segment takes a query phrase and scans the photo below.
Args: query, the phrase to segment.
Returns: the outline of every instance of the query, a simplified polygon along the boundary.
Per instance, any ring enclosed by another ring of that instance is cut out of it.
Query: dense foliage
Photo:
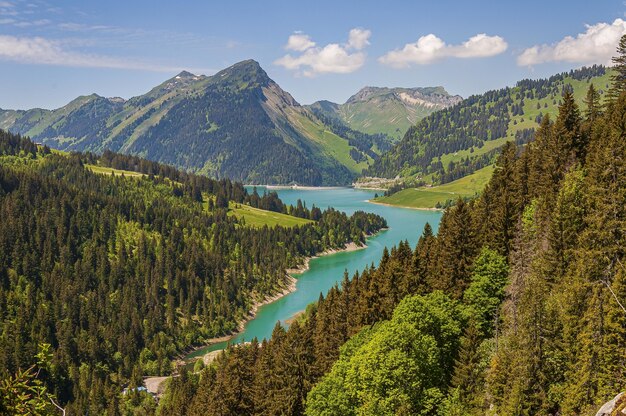
[[[494,175],[481,197],[468,203],[460,200],[444,214],[436,237],[428,225],[413,252],[404,242],[383,257],[379,266],[347,278],[307,311],[306,315],[287,330],[277,326],[270,341],[229,348],[213,365],[185,384],[173,382],[162,409],[179,397],[187,397],[186,405],[176,410],[181,414],[240,414],[375,415],[386,414],[475,415],[486,414],[525,415],[593,414],[603,402],[626,388],[626,250],[626,85],[622,78],[617,78],[611,100],[601,105],[596,88],[590,86],[582,113],[569,90],[565,91],[556,121],[544,116],[536,133],[536,140],[521,150],[509,142],[499,156]]]
[[[255,302],[281,289],[288,279],[284,270],[325,249],[340,248],[350,241],[362,242],[366,233],[372,233],[387,225],[383,218],[361,212],[349,217],[335,210],[286,208],[275,195],[249,196],[240,184],[191,175],[132,157],[107,153],[103,156],[51,154],[49,149],[8,133],[0,132],[0,319],[0,369],[4,378],[32,365],[40,343],[50,344],[53,354],[45,382],[72,414],[116,414],[122,387],[142,384],[141,376],[170,374],[176,355],[192,344],[235,330]],[[248,201],[317,220],[301,227],[250,228],[227,215],[228,200],[243,203]],[[145,176],[128,178],[122,174],[106,175],[92,173],[84,164],[93,162],[146,172]]]

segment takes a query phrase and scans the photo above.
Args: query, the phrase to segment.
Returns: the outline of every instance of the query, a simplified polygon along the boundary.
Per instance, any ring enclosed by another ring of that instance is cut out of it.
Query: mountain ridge
[[[325,113],[329,116],[339,119],[352,129],[370,134],[384,134],[390,137],[391,142],[399,140],[410,127],[423,118],[435,111],[447,108],[456,104],[462,100],[462,96],[449,94],[443,86],[427,87],[384,87],[366,86],[348,98],[344,104],[339,104],[324,100],[317,101],[309,106]]]
[[[390,179],[399,176],[410,182],[441,184],[455,180],[493,163],[500,149],[508,140],[522,146],[534,138],[534,132],[545,115],[555,116],[558,112],[558,104],[564,91],[568,89],[573,91],[576,101],[581,104],[585,96],[589,83],[594,83],[602,96],[610,79],[610,70],[599,64],[556,74],[548,78],[520,80],[513,86],[473,95],[454,106],[432,114],[411,127],[404,136],[390,151],[375,161],[365,173],[367,176]]]
[[[250,59],[237,63],[210,76],[183,71],[159,84],[144,94],[126,99],[117,97],[107,98],[94,94],[79,96],[59,109],[0,110],[0,127],[58,149],[99,152],[109,150],[145,157],[190,171],[252,183],[323,185],[347,185],[369,165],[377,154],[352,138],[341,137],[305,107],[301,105],[275,82],[256,61]]]

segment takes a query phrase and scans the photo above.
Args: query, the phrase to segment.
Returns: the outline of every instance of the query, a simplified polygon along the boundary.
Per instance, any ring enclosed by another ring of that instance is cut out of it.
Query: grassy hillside
[[[571,90],[580,106],[584,109],[583,99],[591,82],[602,94],[607,90],[611,75],[610,71],[600,65],[555,75],[547,79],[519,81],[516,86],[472,96],[451,108],[436,112],[425,118],[409,129],[403,139],[366,171],[366,176],[393,178],[399,175],[405,181],[425,181],[436,184],[447,183],[493,163],[500,147],[508,141],[515,141],[521,145],[532,139],[542,117],[549,114],[553,118],[557,114],[561,96],[565,89]]]
[[[228,215],[236,217],[237,219],[244,220],[246,225],[259,228],[264,226],[273,227],[277,226],[290,227],[298,226],[313,223],[313,221],[284,214],[255,208],[247,205],[230,202],[229,207]]]
[[[85,167],[91,171],[95,173],[103,174],[108,175],[122,175],[122,174],[126,177],[141,177],[145,176],[143,173],[132,171],[116,169],[109,167],[102,166],[90,164],[86,164]]]
[[[359,174],[373,162],[372,158],[368,156],[366,160],[359,162],[355,161],[350,155],[350,151],[352,147],[345,138],[340,137],[334,133],[325,125],[319,122],[317,118],[310,117],[294,112],[291,118],[296,126],[299,126],[301,132],[312,141],[317,144],[321,152],[330,158],[336,160],[355,174]]]
[[[408,116],[408,112],[405,106],[401,102],[389,100],[374,106],[377,111],[373,111],[372,104],[365,102],[357,102],[345,105],[339,110],[343,120],[354,129],[368,133],[383,133],[397,140],[399,140],[409,127],[413,124]],[[416,117],[415,121],[429,114],[415,111],[412,115]]]
[[[391,143],[401,139],[409,127],[435,111],[446,108],[461,101],[461,97],[451,95],[442,87],[408,88],[391,88],[365,87],[341,105],[323,101],[312,104],[311,108],[333,115],[354,130],[369,134],[385,134]]]
[[[408,188],[395,193],[387,197],[380,197],[373,200],[373,202],[386,204],[403,207],[426,209],[444,206],[447,202],[456,200],[459,197],[472,197],[480,193],[493,174],[494,166],[488,166],[460,179],[443,185],[430,187]]]

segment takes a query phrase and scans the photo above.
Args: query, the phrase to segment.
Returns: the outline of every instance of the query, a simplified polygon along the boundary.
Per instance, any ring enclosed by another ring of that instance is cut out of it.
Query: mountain
[[[308,108],[301,106],[290,94],[280,88],[254,60],[246,60],[225,69],[212,76],[194,75],[185,71],[157,86],[146,94],[128,99],[102,97],[96,94],[78,97],[60,109],[0,110],[0,127],[58,149],[97,152],[108,150],[139,156],[217,178],[228,178],[249,183],[328,185],[348,184],[385,149],[384,143],[377,147],[374,139],[366,134],[357,134],[344,126],[328,126]],[[338,136],[337,131],[343,132],[347,137]]]
[[[428,116],[409,129],[400,142],[375,162],[365,173],[370,177],[393,178],[399,176],[408,181],[434,183],[446,183],[464,176],[493,163],[501,147],[508,141],[515,141],[519,146],[533,139],[535,130],[545,115],[549,115],[554,119],[564,91],[571,90],[579,106],[592,82],[602,95],[608,88],[611,72],[602,66],[595,65],[555,75],[546,79],[519,81],[515,87],[509,87],[469,97],[453,107],[438,111]]]
[[[451,96],[442,86],[437,87],[413,88],[393,88],[365,87],[347,100],[345,104],[340,105],[327,101],[318,101],[309,107],[341,119],[346,125],[355,130],[370,134],[382,133],[390,137],[393,142],[400,139],[411,125],[435,111],[447,108],[456,104],[463,99],[457,95]]]

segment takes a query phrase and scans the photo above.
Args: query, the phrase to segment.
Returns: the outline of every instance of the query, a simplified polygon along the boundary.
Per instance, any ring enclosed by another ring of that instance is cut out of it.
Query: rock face
[[[417,106],[421,105],[427,107],[441,109],[446,108],[463,100],[459,95],[450,95],[442,86],[436,87],[400,88],[374,87],[365,87],[347,100],[345,104],[353,104],[359,102],[366,102],[374,98],[379,97],[390,99],[397,99],[410,106]]]
[[[341,105],[324,101],[320,101],[310,105],[337,117],[352,129],[370,134],[384,133],[394,140],[399,140],[410,126],[435,111],[445,109],[462,101],[462,97],[455,95],[450,95],[443,87],[406,88],[365,87],[349,98],[345,103]]]
[[[620,402],[620,398],[625,394],[622,392],[617,395],[611,400],[603,405],[600,409],[596,414],[596,416],[610,416],[615,415],[614,411],[617,410],[620,412],[616,415],[622,414],[626,414],[622,409],[617,409],[618,402]]]

